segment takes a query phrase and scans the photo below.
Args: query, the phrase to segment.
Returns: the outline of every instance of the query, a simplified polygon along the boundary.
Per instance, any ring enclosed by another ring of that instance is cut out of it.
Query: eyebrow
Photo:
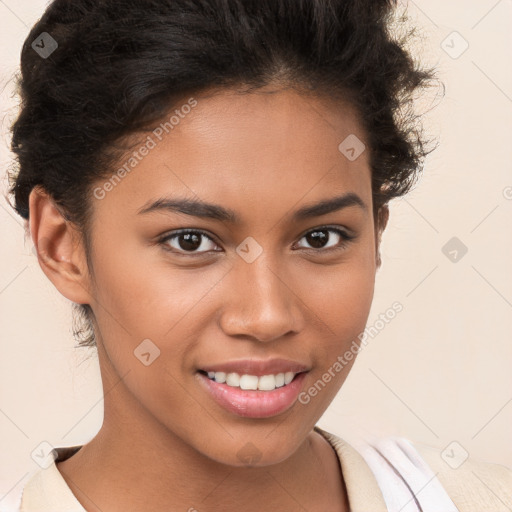
[[[160,211],[166,211],[174,213],[182,213],[188,215],[202,218],[211,219],[234,224],[241,223],[241,218],[236,212],[219,205],[191,199],[171,198],[164,197],[145,204],[142,208],[138,210],[137,214],[143,214]],[[350,192],[343,195],[319,201],[321,202],[308,204],[302,207],[293,214],[293,220],[297,221],[301,221],[334,212],[349,207],[358,207],[367,212],[368,208],[365,202],[355,193]]]

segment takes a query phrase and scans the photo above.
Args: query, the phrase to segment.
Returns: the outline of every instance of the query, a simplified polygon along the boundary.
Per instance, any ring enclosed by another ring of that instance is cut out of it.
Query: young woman
[[[81,345],[97,347],[104,392],[104,421],[99,433],[86,445],[56,448],[50,464],[34,473],[24,487],[20,508],[23,512],[212,511],[453,511],[510,510],[512,478],[504,467],[470,461],[467,466],[486,472],[495,489],[450,469],[441,459],[403,439],[390,439],[365,459],[343,440],[315,426],[345,381],[359,349],[352,344],[364,330],[373,297],[375,276],[380,264],[379,244],[389,216],[388,203],[410,190],[428,150],[410,107],[412,94],[435,80],[434,70],[419,69],[405,49],[406,40],[394,41],[388,26],[395,6],[393,0],[127,0],[54,0],[26,39],[21,56],[21,111],[13,127],[12,148],[19,162],[19,172],[11,178],[16,211],[27,221],[43,271],[60,293],[74,303],[86,322]]]

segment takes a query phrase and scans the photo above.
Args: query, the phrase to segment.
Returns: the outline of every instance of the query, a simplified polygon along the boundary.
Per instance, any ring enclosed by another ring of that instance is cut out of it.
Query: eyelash
[[[190,257],[197,257],[211,251],[195,252],[181,252],[173,248],[170,248],[167,242],[184,234],[199,234],[204,236],[217,245],[219,245],[214,238],[204,231],[197,229],[180,229],[164,236],[158,240],[158,243],[162,245],[165,250],[181,256]],[[319,231],[329,231],[334,232],[340,236],[343,240],[335,247],[330,247],[326,249],[304,249],[310,253],[329,253],[345,249],[356,237],[355,235],[350,235],[345,231],[339,228],[330,226],[321,226],[310,230],[303,234],[299,240],[300,240],[310,234]],[[217,253],[221,251],[213,251]]]

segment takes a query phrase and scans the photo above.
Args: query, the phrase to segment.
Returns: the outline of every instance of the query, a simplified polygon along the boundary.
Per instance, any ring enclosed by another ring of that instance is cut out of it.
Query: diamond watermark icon
[[[465,255],[468,251],[468,247],[457,237],[452,237],[441,249],[443,253],[448,259],[454,263],[458,263]]]
[[[259,245],[255,239],[251,237],[247,237],[236,249],[237,254],[243,258],[247,263],[251,263],[255,261],[259,257],[263,251],[263,248]]]
[[[54,453],[53,451],[54,447],[50,443],[46,441],[42,441],[31,453],[31,457],[41,468],[45,469],[49,467],[53,463],[54,459]]]
[[[262,452],[251,442],[247,442],[237,453],[237,458],[245,464],[255,464],[260,460],[262,456]]]
[[[154,362],[160,355],[160,349],[149,339],[144,339],[136,348],[134,351],[134,355],[146,366],[148,366]]]
[[[469,45],[468,41],[457,31],[452,31],[441,43],[441,48],[453,59],[457,59],[468,49]]]
[[[32,42],[31,46],[42,58],[46,59],[57,49],[58,45],[57,41],[47,32],[43,32]]]
[[[357,159],[364,151],[366,147],[364,143],[354,134],[351,134],[347,137],[339,144],[338,149],[349,161],[353,161]]]
[[[469,455],[467,451],[456,441],[452,441],[441,453],[441,458],[453,469],[457,469],[465,462]]]

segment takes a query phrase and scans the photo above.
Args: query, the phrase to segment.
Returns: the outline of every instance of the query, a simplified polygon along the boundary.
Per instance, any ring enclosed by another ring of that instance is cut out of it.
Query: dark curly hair
[[[350,103],[355,108],[364,129],[372,175],[374,213],[392,199],[408,192],[419,174],[424,157],[434,148],[427,150],[422,128],[413,109],[413,93],[437,81],[434,68],[421,69],[405,48],[416,28],[409,28],[400,38],[392,36],[392,22],[397,0],[123,0],[54,0],[28,34],[21,51],[21,69],[16,84],[21,101],[19,115],[11,126],[15,168],[9,171],[10,194],[15,196],[14,210],[25,219],[29,219],[29,195],[34,186],[42,186],[65,216],[82,233],[89,265],[91,261],[89,224],[94,183],[112,175],[113,166],[149,127],[192,94],[228,88],[247,93],[271,84]],[[93,312],[89,304],[74,304],[75,322],[73,333],[80,346],[94,346]],[[43,59],[33,46],[45,31],[59,46]]]

